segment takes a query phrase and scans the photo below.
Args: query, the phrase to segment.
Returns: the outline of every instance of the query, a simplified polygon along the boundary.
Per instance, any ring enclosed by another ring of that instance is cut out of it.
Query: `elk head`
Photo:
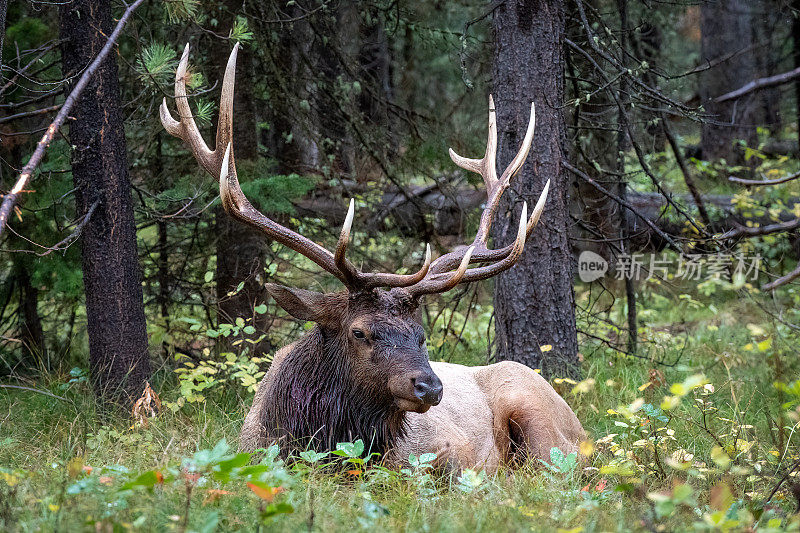
[[[535,121],[533,104],[529,124],[520,150],[498,179],[496,171],[497,129],[493,99],[489,99],[489,133],[485,156],[481,159],[464,158],[449,150],[455,164],[483,176],[488,196],[477,233],[470,246],[442,255],[432,262],[430,246],[426,248],[424,264],[415,274],[364,272],[356,268],[346,257],[354,215],[354,204],[352,200],[334,252],[271,220],[254,208],[242,192],[237,177],[232,146],[233,97],[237,43],[230,56],[223,81],[215,150],[209,150],[195,123],[186,96],[186,77],[189,49],[188,43],[176,72],[175,98],[180,120],[175,120],[168,110],[165,98],[160,110],[161,123],[169,133],[184,140],[201,166],[219,179],[221,203],[230,216],[261,231],[268,237],[300,253],[340,280],[347,290],[338,293],[326,294],[268,284],[268,290],[282,308],[296,318],[317,323],[320,335],[327,344],[319,358],[343,358],[350,385],[369,392],[370,401],[391,406],[397,410],[423,412],[440,402],[443,386],[430,367],[419,310],[420,298],[425,295],[445,292],[460,284],[489,278],[511,267],[520,257],[526,240],[540,218],[549,188],[549,180],[545,186],[531,216],[527,216],[527,203],[522,206],[519,229],[515,241],[505,247],[490,249],[487,244],[490,226],[501,197],[524,162],[531,145]]]

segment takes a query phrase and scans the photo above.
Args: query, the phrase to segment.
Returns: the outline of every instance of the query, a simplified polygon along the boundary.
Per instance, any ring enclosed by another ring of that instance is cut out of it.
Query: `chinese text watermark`
[[[623,254],[618,257],[611,274],[616,280],[628,279],[632,280],[671,279],[705,281],[727,279],[729,275],[733,278],[745,281],[757,280],[762,259],[759,254],[750,255],[740,254],[717,253],[715,254],[683,254],[679,256],[663,254]],[[609,270],[609,264],[603,257],[593,251],[584,251],[578,257],[578,273],[581,280],[585,282],[594,281],[604,276]]]

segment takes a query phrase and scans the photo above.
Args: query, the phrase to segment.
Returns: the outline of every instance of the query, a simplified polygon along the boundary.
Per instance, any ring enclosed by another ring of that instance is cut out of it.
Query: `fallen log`
[[[369,233],[395,229],[405,235],[421,238],[463,236],[469,214],[479,208],[486,199],[484,191],[466,185],[454,186],[442,179],[446,186],[432,185],[407,188],[404,194],[395,188],[386,189],[375,204],[356,213],[362,218],[358,226]],[[631,241],[631,249],[636,251],[661,250],[670,244],[650,228],[645,220],[651,223],[668,236],[679,240],[696,239],[697,235],[688,231],[686,221],[677,217],[667,209],[668,201],[659,193],[628,191],[627,200],[633,211],[626,209],[626,220]],[[775,220],[768,215],[757,217],[744,217],[733,209],[732,196],[708,194],[700,197],[710,212],[711,228],[714,238],[730,241],[759,235],[758,227],[776,227],[776,231],[795,232],[800,225],[791,211],[793,204],[800,200],[788,202],[787,207]],[[346,201],[341,188],[320,191],[295,203],[298,215],[323,219],[334,228],[344,222]],[[696,206],[690,194],[673,194],[670,200],[696,213]],[[346,195],[369,194],[367,186],[352,184],[345,184]]]

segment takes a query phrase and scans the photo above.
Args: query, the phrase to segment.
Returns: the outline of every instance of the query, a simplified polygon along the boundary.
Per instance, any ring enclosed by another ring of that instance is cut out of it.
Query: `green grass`
[[[31,391],[0,389],[0,530],[19,531],[183,531],[226,530],[327,531],[536,531],[725,530],[725,520],[729,530],[798,530],[800,523],[791,496],[781,489],[766,503],[769,493],[798,456],[796,398],[773,387],[773,382],[797,380],[796,335],[779,324],[765,323],[753,301],[717,298],[718,307],[676,304],[676,300],[644,296],[649,313],[643,325],[644,350],[679,362],[667,368],[642,359],[626,359],[587,340],[582,344],[584,381],[577,386],[561,380],[554,385],[573,407],[595,443],[585,468],[551,468],[532,464],[488,478],[470,471],[450,478],[421,468],[396,471],[374,464],[324,468],[303,460],[285,464],[267,459],[255,474],[225,461],[235,457],[235,443],[251,397],[223,386],[213,388],[202,403],[188,403],[176,412],[166,409],[146,426],[133,425],[127,416],[101,414],[84,379],[46,375],[30,387],[62,396],[61,400]],[[178,387],[173,376],[161,376],[156,388],[166,400],[176,400]],[[271,504],[261,499],[246,482],[284,488]],[[670,384],[688,383],[701,373],[709,383],[684,392]],[[661,411],[658,405],[669,396],[683,396],[676,407]],[[486,352],[478,346],[473,357],[481,363]],[[289,504],[294,512],[266,516],[268,511],[287,510]],[[233,447],[226,452],[219,443],[223,438]],[[785,487],[798,478],[790,475]]]

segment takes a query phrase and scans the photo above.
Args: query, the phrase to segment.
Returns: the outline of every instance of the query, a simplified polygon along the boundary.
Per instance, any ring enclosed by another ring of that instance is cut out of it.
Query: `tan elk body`
[[[494,105],[490,97],[489,136],[485,157],[479,160],[464,158],[450,151],[454,163],[483,177],[488,197],[476,237],[468,248],[447,253],[432,261],[429,246],[421,269],[412,275],[360,272],[346,257],[354,214],[352,201],[334,253],[269,219],[252,206],[239,187],[231,144],[235,63],[238,44],[231,54],[224,76],[215,151],[210,151],[197,128],[186,98],[188,44],[176,72],[175,95],[180,120],[173,119],[164,100],[160,112],[166,131],[184,140],[202,167],[219,178],[221,202],[231,216],[264,232],[267,236],[308,257],[343,283],[347,290],[329,295],[271,284],[266,287],[280,306],[297,319],[316,322],[315,328],[279,351],[260,385],[241,432],[241,449],[252,450],[277,442],[285,453],[310,447],[329,451],[339,442],[364,439],[371,451],[381,452],[389,463],[406,463],[410,454],[436,453],[440,463],[451,468],[481,468],[491,471],[527,458],[547,460],[553,446],[571,454],[586,435],[571,408],[540,375],[520,363],[508,362],[474,368],[439,362],[430,363],[418,306],[423,295],[445,292],[460,284],[489,278],[513,266],[543,211],[550,182],[546,184],[530,218],[524,203],[516,242],[495,250],[487,247],[489,230],[501,196],[523,164],[531,145],[535,123],[532,105],[530,123],[519,152],[498,179],[495,166],[497,135]]]

